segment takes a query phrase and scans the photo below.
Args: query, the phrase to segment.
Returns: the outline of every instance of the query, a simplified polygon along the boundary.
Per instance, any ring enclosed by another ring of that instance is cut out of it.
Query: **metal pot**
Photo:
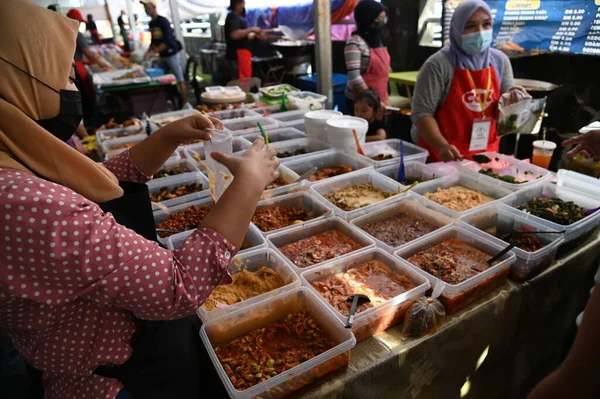
[[[548,96],[552,91],[556,90],[560,86],[553,83],[538,80],[524,79],[514,79],[514,83],[525,88],[530,95],[534,98],[542,98]]]

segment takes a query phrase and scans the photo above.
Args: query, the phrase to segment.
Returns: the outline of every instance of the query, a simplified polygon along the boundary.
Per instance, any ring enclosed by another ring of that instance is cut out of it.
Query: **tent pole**
[[[126,4],[128,17],[129,26],[133,37],[133,50],[137,49],[140,43],[139,37],[138,37],[136,21],[135,16],[133,12],[132,1],[134,0],[126,0]],[[125,37],[124,40],[128,40]]]
[[[169,2],[174,30],[176,37],[179,40],[183,47],[182,54],[186,54],[185,44],[181,28],[181,21],[179,13],[178,2],[177,0],[169,0]],[[185,57],[182,61],[185,67]]]
[[[331,9],[330,0],[313,0],[313,18],[315,30],[316,52],[315,50],[317,74],[318,72],[317,87],[318,93],[327,96],[327,108],[331,109],[333,97],[332,76],[332,55],[331,32]]]

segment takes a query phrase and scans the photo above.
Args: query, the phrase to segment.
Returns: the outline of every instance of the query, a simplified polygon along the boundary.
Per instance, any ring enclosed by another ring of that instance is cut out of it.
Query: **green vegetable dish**
[[[281,95],[284,93],[289,93],[297,91],[297,89],[296,89],[291,86],[286,85],[284,86],[276,87],[265,90],[267,94],[272,96],[276,96]]]
[[[556,198],[534,198],[526,204],[518,206],[516,208],[525,212],[552,222],[562,225],[570,225],[584,218],[584,209],[572,202],[566,202]]]
[[[498,124],[498,133],[501,135],[507,134],[512,132],[516,130],[517,126],[516,127],[516,122],[518,118],[518,114],[511,114],[505,122],[501,123]]]

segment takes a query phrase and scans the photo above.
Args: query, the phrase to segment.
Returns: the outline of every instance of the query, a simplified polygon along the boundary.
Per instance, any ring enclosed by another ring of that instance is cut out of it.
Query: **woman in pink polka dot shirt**
[[[0,72],[0,175],[0,329],[9,335],[16,347],[33,369],[43,372],[44,398],[115,398],[124,387],[135,398],[195,398],[221,383],[217,380],[202,378],[201,347],[197,346],[196,328],[189,319],[217,285],[232,282],[227,267],[242,242],[263,188],[277,177],[275,150],[262,151],[263,141],[259,140],[240,158],[214,154],[214,158],[226,165],[236,178],[195,232],[175,252],[168,251],[121,224],[103,207],[127,196],[119,182],[145,183],[182,143],[211,137],[208,128],[220,127],[220,122],[199,115],[171,123],[136,146],[99,166],[64,143],[79,124],[81,105],[73,82],[72,59],[78,23],[23,0],[1,0],[0,6]]]

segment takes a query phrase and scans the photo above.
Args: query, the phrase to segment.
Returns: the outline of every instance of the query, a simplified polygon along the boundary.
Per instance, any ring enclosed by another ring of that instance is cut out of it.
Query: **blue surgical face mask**
[[[462,49],[467,53],[471,55],[475,55],[481,53],[487,49],[491,45],[493,38],[493,34],[491,29],[470,33],[462,35]]]

